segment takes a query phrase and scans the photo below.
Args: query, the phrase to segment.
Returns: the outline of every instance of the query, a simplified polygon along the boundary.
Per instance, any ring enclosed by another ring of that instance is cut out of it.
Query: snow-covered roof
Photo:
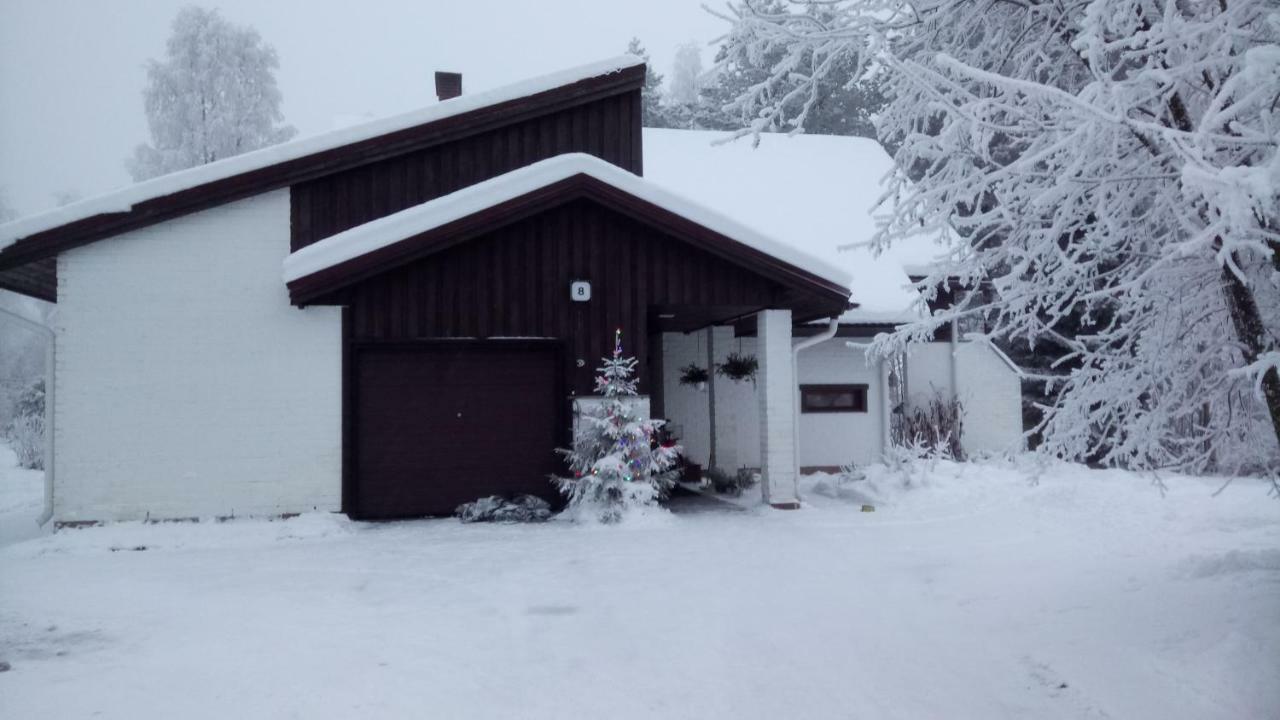
[[[849,286],[851,279],[848,273],[792,244],[780,242],[748,224],[588,154],[568,153],[537,162],[331,236],[290,254],[284,261],[283,273],[286,284],[426,232],[574,176],[583,175],[599,181],[821,278],[838,286]]]
[[[902,323],[919,317],[913,306],[918,294],[909,287],[908,269],[929,265],[944,250],[932,237],[907,237],[877,257],[868,247],[840,251],[837,246],[868,241],[877,230],[876,217],[887,213],[889,208],[872,209],[884,193],[882,182],[892,169],[892,159],[876,141],[858,137],[766,134],[754,149],[749,138],[717,146],[712,143],[726,137],[725,133],[647,128],[644,132],[644,167],[646,179],[720,212],[791,247],[821,259],[851,275],[852,300],[860,305],[842,316],[842,323]]]
[[[151,179],[79,201],[53,210],[0,225],[0,252],[22,238],[102,214],[127,212],[136,204],[256,170],[425,124],[475,110],[532,95],[584,80],[614,73],[643,64],[643,60],[635,56],[624,55],[545,75],[495,89],[465,95],[402,114],[305,137],[223,160]]]

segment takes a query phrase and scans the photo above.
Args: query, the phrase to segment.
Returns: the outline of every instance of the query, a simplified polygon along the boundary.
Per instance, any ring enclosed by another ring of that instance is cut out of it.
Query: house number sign
[[[588,281],[572,281],[570,289],[571,300],[577,302],[585,302],[591,300],[591,283]]]

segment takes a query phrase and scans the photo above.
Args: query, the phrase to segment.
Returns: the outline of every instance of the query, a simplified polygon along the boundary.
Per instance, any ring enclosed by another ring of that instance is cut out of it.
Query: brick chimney
[[[435,84],[438,100],[443,101],[462,95],[462,73],[446,72],[437,71],[435,74]]]

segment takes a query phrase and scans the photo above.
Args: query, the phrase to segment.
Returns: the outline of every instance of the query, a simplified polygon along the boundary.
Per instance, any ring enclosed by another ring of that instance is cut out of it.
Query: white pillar
[[[792,323],[790,310],[765,310],[757,313],[757,357],[759,364],[760,433],[761,445],[762,497],[764,502],[775,506],[794,507],[798,504],[794,429],[796,421],[794,397],[796,383],[792,361],[791,340]]]

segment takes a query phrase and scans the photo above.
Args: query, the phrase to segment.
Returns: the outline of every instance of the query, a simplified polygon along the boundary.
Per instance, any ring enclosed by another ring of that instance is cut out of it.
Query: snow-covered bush
[[[713,490],[717,493],[733,496],[740,496],[745,491],[759,482],[759,473],[747,468],[740,468],[732,475],[720,469],[712,468],[707,471],[705,479],[709,481]]]
[[[43,416],[22,416],[15,419],[8,428],[7,435],[8,442],[15,453],[20,467],[31,469],[42,470],[44,466],[43,458],[44,446],[45,425]]]
[[[643,417],[629,399],[636,396],[636,381],[632,378],[637,360],[622,355],[621,334],[618,330],[612,357],[605,360],[596,377],[596,393],[605,399],[602,403],[587,406],[580,417],[572,449],[559,451],[566,457],[572,477],[553,477],[552,481],[568,499],[567,513],[570,517],[596,519],[607,523],[620,521],[630,510],[656,505],[675,483],[675,467],[680,449],[677,445],[658,442],[657,434],[663,422]]]
[[[454,512],[463,523],[485,522],[526,523],[547,521],[552,515],[550,504],[541,498],[530,495],[519,495],[511,501],[499,496],[488,496],[459,506]]]
[[[894,443],[884,452],[883,465],[890,474],[900,477],[904,484],[910,486],[918,484],[933,474],[939,462],[953,459],[945,445],[930,445],[923,437],[916,435],[898,443]]]
[[[964,453],[961,443],[964,414],[962,402],[935,392],[925,401],[906,404],[902,409],[902,416],[894,431],[898,434],[894,444],[917,443],[948,459],[964,460]]]
[[[17,456],[19,465],[31,469],[44,469],[45,401],[45,387],[43,378],[34,383],[21,393],[13,403],[12,419],[4,429],[4,436]]]

